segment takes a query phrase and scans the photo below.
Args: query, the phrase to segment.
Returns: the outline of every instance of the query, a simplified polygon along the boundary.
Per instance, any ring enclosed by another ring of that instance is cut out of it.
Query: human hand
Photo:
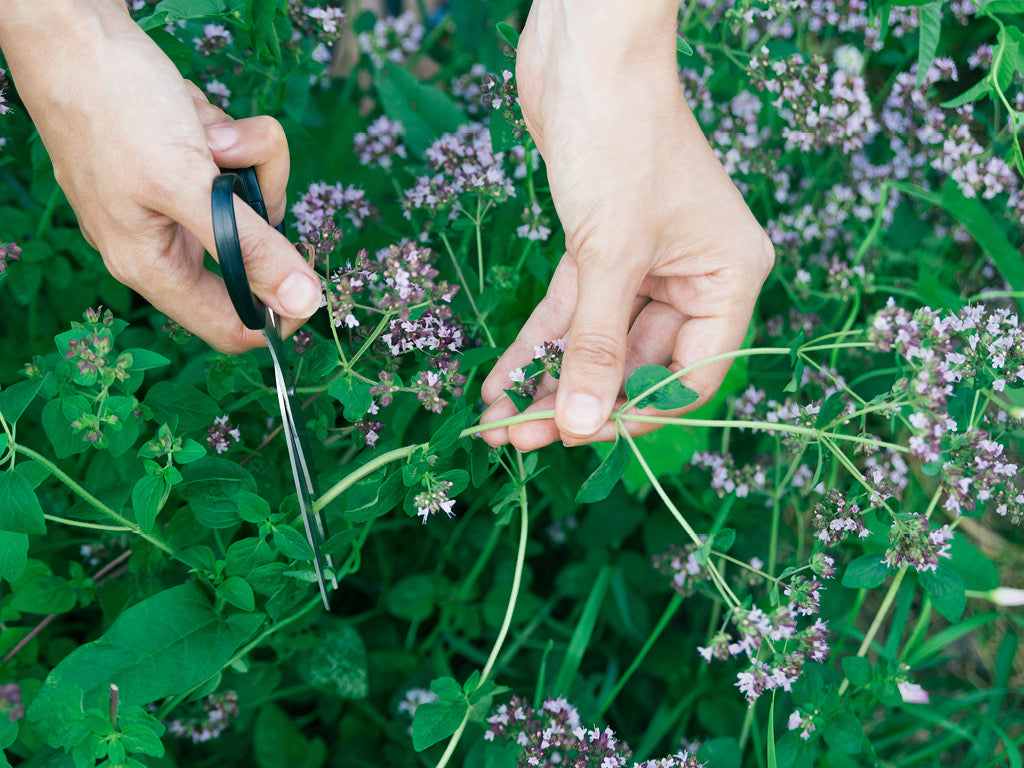
[[[546,162],[552,197],[566,234],[566,252],[552,278],[547,294],[484,382],[485,423],[515,415],[513,403],[501,399],[510,372],[532,360],[534,346],[565,336],[566,348],[559,380],[544,379],[529,411],[554,409],[556,418],[482,432],[492,446],[507,442],[527,451],[560,439],[568,445],[616,438],[609,415],[625,401],[621,395],[626,374],[643,365],[668,365],[673,371],[740,348],[761,286],[775,261],[772,246],[713,153],[681,94],[675,64],[675,2],[642,6],[609,0],[596,9],[587,3],[535,0],[516,54],[519,96],[526,124]],[[700,396],[690,411],[712,398],[729,368],[728,360],[697,367],[681,379]],[[632,436],[653,430],[655,425],[630,422]]]
[[[128,15],[123,3],[98,0],[59,3],[58,10],[44,0],[31,3],[1,3],[0,41],[15,82],[52,159],[56,176],[76,213],[85,237],[100,251],[110,274],[145,297],[157,308],[222,351],[233,353],[264,345],[262,333],[244,328],[232,307],[222,279],[203,268],[204,250],[215,254],[211,218],[211,185],[220,168],[255,166],[273,224],[283,220],[289,161],[285,136],[277,122],[264,116],[234,121],[210,103],[197,87],[182,78],[172,63]],[[236,219],[252,290],[283,318],[284,331],[290,335],[320,306],[320,281],[287,239],[236,198]]]

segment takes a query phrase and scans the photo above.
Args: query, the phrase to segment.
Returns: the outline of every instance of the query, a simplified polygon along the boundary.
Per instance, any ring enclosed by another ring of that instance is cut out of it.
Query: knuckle
[[[254,288],[258,285],[263,288],[273,287],[267,284],[271,279],[271,266],[275,261],[272,247],[265,238],[256,235],[251,232],[240,236],[240,244],[247,275]]]
[[[239,322],[223,337],[215,340],[212,344],[217,350],[225,354],[232,355],[236,355],[251,350],[256,346],[252,341],[248,329]]]
[[[757,244],[754,249],[755,264],[763,278],[766,278],[775,265],[776,257],[774,245],[768,235],[761,229]]]
[[[586,368],[612,369],[624,367],[625,362],[625,349],[622,341],[612,333],[600,330],[588,330],[574,334],[569,340],[567,347],[567,354],[577,365]]]
[[[267,115],[261,115],[252,118],[253,124],[261,135],[265,138],[269,145],[287,147],[287,139],[285,131],[279,121],[272,117]]]

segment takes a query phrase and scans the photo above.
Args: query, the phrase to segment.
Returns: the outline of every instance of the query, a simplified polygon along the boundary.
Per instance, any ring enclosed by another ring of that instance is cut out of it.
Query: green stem
[[[11,448],[21,453],[45,467],[55,477],[81,498],[103,514],[118,522],[129,531],[141,537],[171,556],[176,556],[175,551],[158,538],[142,532],[138,525],[125,518],[106,505],[77,483],[54,463],[42,455],[31,449],[19,444],[12,444]]]
[[[49,521],[74,527],[109,531],[128,532],[134,532],[134,529],[126,526],[109,526],[68,519],[48,514],[44,514],[44,518]]]
[[[393,313],[386,312],[377,326],[348,363],[343,362],[344,367],[354,374],[355,372],[351,370],[354,365],[369,348],[371,345],[379,336],[393,317]]]
[[[880,230],[885,209],[887,205],[890,188],[890,184],[886,183],[881,186],[879,201],[876,206],[874,217],[872,225],[857,251],[852,261],[852,267],[860,264],[869,249],[874,243],[878,235]]]
[[[501,629],[490,653],[479,680],[477,690],[485,683],[493,667],[510,628],[521,584],[521,579],[525,561],[525,554],[528,537],[528,501],[525,484],[526,472],[521,453],[517,451],[517,462],[521,483],[520,491],[521,525],[518,553],[509,602]],[[468,708],[461,722],[449,741],[445,751],[437,764],[436,768],[444,768],[450,760],[468,722],[471,710]]]
[[[897,573],[893,580],[863,641],[856,654],[857,657],[864,657],[870,647],[895,599],[907,570],[907,566],[903,566]],[[840,698],[849,686],[849,680],[844,678],[838,691]]]
[[[495,342],[479,310],[460,265],[447,237],[444,232],[439,232],[441,239],[446,248],[452,262],[460,283],[468,299],[476,319],[481,328],[484,332],[491,347],[496,346]]]
[[[478,197],[477,202],[477,215],[474,220],[474,224],[477,253],[479,284],[479,291],[482,296],[485,287],[484,282],[483,248],[482,245],[482,221],[484,212],[482,199]]]
[[[775,488],[772,497],[772,514],[769,546],[768,573],[774,576],[777,562],[779,530],[781,517],[780,486],[779,482],[781,469],[781,441],[776,441],[775,474]]]
[[[695,419],[683,417],[665,417],[636,414],[615,413],[613,416],[624,421],[631,421],[669,425],[711,427],[755,428],[765,431],[787,432],[815,437],[820,439],[839,440],[886,448],[908,454],[909,448],[900,445],[858,436],[852,436],[825,432],[813,428],[769,422]],[[493,426],[488,424],[488,429]]]
[[[660,635],[664,630],[681,605],[684,599],[679,593],[674,593],[658,622],[652,630],[645,643],[630,665],[616,683],[614,687],[605,697],[599,706],[595,716],[597,720],[601,718],[641,664]]]
[[[650,468],[636,444],[629,435],[627,430],[620,428],[619,433],[622,439],[625,439],[655,490],[676,519],[697,546],[702,546],[704,542],[691,526],[672,501]],[[709,560],[706,566],[709,574],[716,584],[723,599],[733,607],[739,607],[741,602],[732,591],[714,564]]]
[[[639,402],[643,400],[670,383],[677,380],[696,369],[711,363],[745,357],[769,355],[790,355],[790,349],[785,347],[768,347],[739,350],[710,357],[683,368],[646,389],[638,395],[630,399],[619,409],[619,413],[624,413],[635,406]]]
[[[378,469],[394,461],[411,456],[420,445],[416,444],[395,449],[377,457],[348,475],[333,486],[313,503],[313,511],[318,512],[354,484]]]
[[[480,686],[486,681],[500,652],[502,646],[510,628],[521,584],[522,574],[524,569],[525,555],[528,537],[528,499],[526,489],[526,472],[521,452],[517,451],[516,456],[520,479],[521,529],[516,563],[509,602],[501,629],[489,656],[480,678]]]

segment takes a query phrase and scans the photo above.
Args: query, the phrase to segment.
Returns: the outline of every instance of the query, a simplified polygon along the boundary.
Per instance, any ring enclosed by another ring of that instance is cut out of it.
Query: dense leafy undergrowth
[[[786,0],[776,3],[683,2],[680,12],[680,85],[721,160],[774,241],[779,255],[745,344],[715,400],[643,439],[627,438],[625,408],[612,415],[621,432],[614,446],[491,451],[475,436],[481,380],[542,295],[563,247],[542,162],[518,121],[511,49],[527,9],[510,0],[453,0],[424,26],[410,13],[395,20],[277,1],[167,0],[134,3],[136,17],[181,69],[235,116],[269,113],[283,121],[294,154],[288,234],[310,244],[325,282],[325,307],[290,344],[340,585],[323,611],[297,509],[266,351],[223,357],[160,316],[112,280],[83,238],[13,88],[0,86],[0,659],[0,765],[515,766],[1022,765],[1020,565],[1023,498],[1018,473],[1024,381],[1021,149],[1024,4],[1016,0],[886,3]],[[666,369],[644,368],[629,380],[630,401],[673,408],[692,396]],[[528,404],[531,380],[557,372],[561,351],[553,339],[509,386],[510,397]]]

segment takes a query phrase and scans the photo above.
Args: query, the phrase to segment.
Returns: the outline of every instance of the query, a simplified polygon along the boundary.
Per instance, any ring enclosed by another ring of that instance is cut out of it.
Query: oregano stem
[[[900,445],[858,436],[830,433],[808,427],[778,423],[740,420],[721,420],[693,419],[686,417],[672,417],[650,416],[641,414],[615,413],[615,417],[621,420],[670,425],[705,427],[744,428],[758,429],[768,432],[772,431],[785,432],[832,440],[841,440],[869,445],[875,447],[882,447],[905,453],[909,453],[909,448]]]
[[[313,503],[313,511],[318,512],[353,485],[361,479],[387,464],[407,457],[413,454],[420,444],[416,444],[395,449],[377,457],[355,470],[333,486]]]
[[[108,517],[119,522],[130,532],[141,537],[163,551],[172,556],[176,556],[176,552],[166,544],[158,538],[142,531],[137,524],[133,523],[102,502],[77,483],[54,463],[38,452],[19,444],[11,444],[12,449],[21,453],[45,467],[50,473],[86,502]]]
[[[745,357],[771,355],[789,355],[792,351],[787,347],[767,347],[738,350],[710,357],[685,367],[649,387],[638,395],[628,400],[618,411],[622,413],[634,407],[638,403],[670,383],[677,380],[696,369],[715,362]]]
[[[44,518],[49,521],[74,527],[107,531],[126,532],[134,532],[134,529],[126,526],[111,526],[68,519],[48,514],[44,514]]]
[[[903,566],[897,573],[890,586],[856,654],[857,657],[864,657],[878,632],[890,607],[895,600],[897,594],[907,570],[908,566]],[[850,684],[848,678],[844,678],[838,691],[839,696],[843,695]]]
[[[649,466],[633,440],[625,429],[620,429],[619,433],[627,442],[655,490],[673,515],[698,547],[702,546],[704,542],[694,530],[669,497]],[[741,603],[725,581],[715,565],[709,560],[706,566],[712,578],[726,602],[731,602],[732,607],[739,607]]]
[[[528,537],[528,500],[525,481],[527,476],[521,452],[517,451],[516,456],[520,479],[520,488],[521,526],[516,564],[509,600],[503,623],[479,679],[477,690],[486,682],[500,652],[509,631],[517,602],[525,560],[525,554]],[[467,711],[458,727],[450,739],[445,750],[435,768],[445,768],[461,738],[467,724],[471,710],[467,706]]]

